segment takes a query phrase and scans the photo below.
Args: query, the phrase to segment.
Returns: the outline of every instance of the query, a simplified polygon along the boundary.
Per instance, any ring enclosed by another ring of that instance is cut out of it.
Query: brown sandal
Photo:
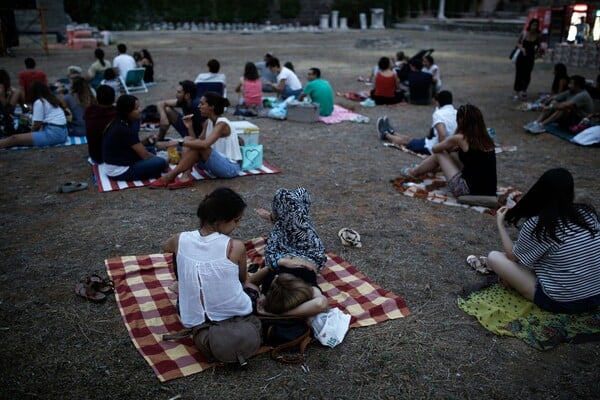
[[[112,280],[103,278],[97,274],[93,274],[86,278],[85,282],[92,285],[95,290],[102,293],[106,295],[112,294],[114,290],[114,284]]]

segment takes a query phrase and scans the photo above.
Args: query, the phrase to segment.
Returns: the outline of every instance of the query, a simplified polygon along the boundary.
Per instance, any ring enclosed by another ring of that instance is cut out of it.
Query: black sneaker
[[[387,117],[383,116],[385,117],[379,117],[377,120],[376,124],[379,135],[380,140],[386,140],[386,136],[388,132],[387,129],[385,122],[387,118]]]
[[[395,132],[395,130],[391,125],[389,119],[387,116],[385,116],[383,117],[385,121],[384,121],[386,128],[387,133],[392,134],[396,133]]]

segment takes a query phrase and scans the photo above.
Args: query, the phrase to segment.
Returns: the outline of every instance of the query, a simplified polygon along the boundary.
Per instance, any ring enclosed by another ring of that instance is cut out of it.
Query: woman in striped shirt
[[[559,168],[546,171],[523,198],[511,209],[504,207],[497,211],[497,224],[505,253],[493,251],[488,256],[488,265],[503,280],[541,308],[553,312],[576,313],[592,310],[600,306],[600,223],[595,209],[591,206],[573,203],[574,197],[573,177],[566,169]],[[505,222],[515,225],[524,218],[517,241],[513,244],[507,233]]]

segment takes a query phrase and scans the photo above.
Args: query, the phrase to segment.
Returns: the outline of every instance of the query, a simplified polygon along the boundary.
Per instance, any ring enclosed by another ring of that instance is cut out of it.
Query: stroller
[[[417,59],[421,59],[427,55],[431,55],[434,51],[434,49],[424,49],[419,51],[419,52],[409,59],[408,63],[404,64],[401,69],[397,70],[397,75],[401,82],[405,82],[407,80],[409,72],[410,72],[410,64],[413,60]]]

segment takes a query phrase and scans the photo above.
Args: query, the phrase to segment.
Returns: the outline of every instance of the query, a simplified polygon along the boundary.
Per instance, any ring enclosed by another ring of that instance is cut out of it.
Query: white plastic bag
[[[323,345],[332,348],[341,343],[344,339],[345,335],[348,330],[351,317],[337,308],[333,307],[326,313],[321,313],[309,318],[309,321],[313,328],[315,338]]]

